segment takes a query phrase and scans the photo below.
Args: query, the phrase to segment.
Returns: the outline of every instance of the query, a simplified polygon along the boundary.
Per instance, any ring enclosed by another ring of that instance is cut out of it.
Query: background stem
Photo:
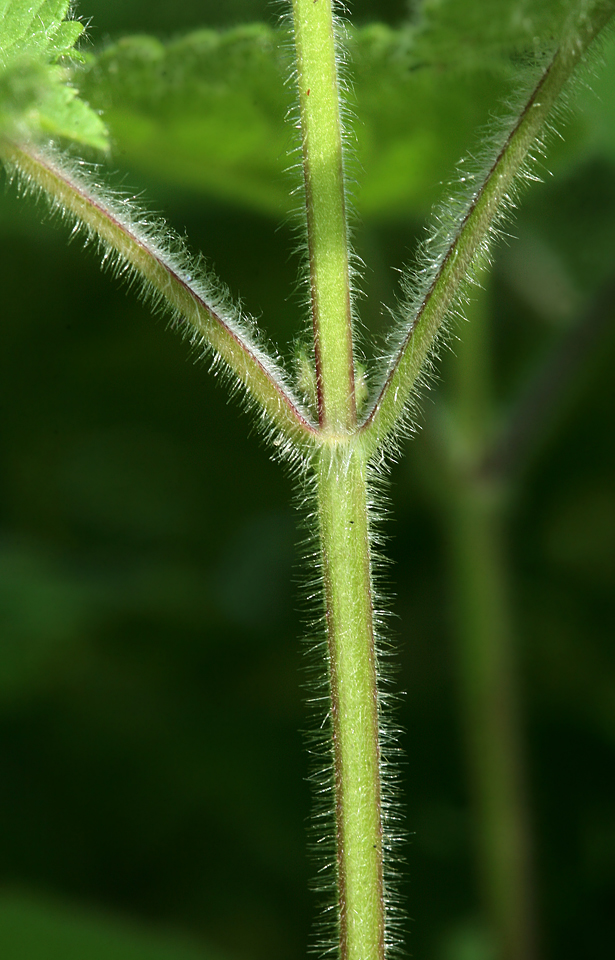
[[[450,487],[444,511],[454,589],[457,670],[471,792],[474,805],[479,876],[498,960],[532,960],[536,956],[529,828],[518,703],[514,641],[505,540],[506,502],[503,487],[477,470],[491,432],[490,359],[488,321],[488,298],[483,291],[469,307],[471,323],[467,324],[457,350],[453,402],[454,427],[449,436]]]
[[[528,829],[524,778],[522,768],[515,667],[512,640],[500,508],[487,492],[467,487],[459,490],[450,518],[450,552],[455,586],[458,677],[464,724],[470,783],[476,814],[476,839],[481,885],[499,960],[531,960],[535,957]]]

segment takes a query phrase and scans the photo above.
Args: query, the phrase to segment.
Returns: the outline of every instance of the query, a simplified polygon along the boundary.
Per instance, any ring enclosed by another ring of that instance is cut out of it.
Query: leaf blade
[[[69,74],[64,61],[83,59],[74,46],[83,31],[83,25],[76,20],[66,19],[70,13],[70,0],[38,0],[37,4],[26,0],[4,0],[0,7],[0,135],[20,139],[47,137],[59,137],[102,150],[108,147],[107,129],[98,113],[79,97],[75,88],[69,84]]]

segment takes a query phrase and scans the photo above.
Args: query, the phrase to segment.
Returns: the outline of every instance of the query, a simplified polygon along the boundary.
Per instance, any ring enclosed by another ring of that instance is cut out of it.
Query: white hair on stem
[[[455,316],[462,318],[471,285],[477,283],[482,268],[490,263],[493,242],[503,234],[503,224],[509,218],[524,184],[541,178],[536,174],[539,158],[545,155],[545,139],[554,132],[553,115],[563,110],[560,98],[584,53],[610,19],[615,7],[613,0],[581,0],[570,19],[558,49],[545,54],[534,87],[522,89],[514,99],[508,118],[495,124],[484,136],[480,159],[458,165],[458,175],[452,199],[435,209],[430,230],[420,249],[416,267],[404,275],[396,323],[389,336],[389,350],[379,359],[380,384],[375,390],[361,428],[368,449],[383,462],[382,451],[386,450],[387,458],[396,458],[402,438],[415,430],[419,395],[431,385],[438,346],[449,338],[449,318]]]
[[[424,244],[418,268],[405,283],[400,322],[392,335],[391,352],[381,360],[383,382],[361,427],[351,436],[326,439],[291,392],[278,359],[264,348],[251,321],[229,302],[227,291],[203,272],[202,262],[189,256],[182,241],[170,234],[165,225],[149,221],[130,200],[110,194],[83,165],[64,159],[56,151],[0,143],[0,152],[18,173],[22,190],[46,194],[53,208],[100,248],[104,265],[138,285],[156,309],[170,310],[172,324],[179,327],[198,356],[208,356],[214,371],[223,370],[234,393],[241,389],[248,405],[256,409],[277,458],[291,464],[300,480],[299,500],[308,532],[305,549],[312,573],[303,586],[310,614],[308,690],[315,721],[309,737],[315,805],[312,836],[320,867],[317,884],[326,901],[315,949],[331,956],[338,948],[339,916],[336,900],[337,868],[334,752],[332,740],[324,567],[318,532],[317,463],[325,463],[331,478],[343,485],[353,456],[367,466],[367,535],[370,566],[369,582],[377,663],[377,699],[381,822],[383,827],[385,948],[389,957],[400,950],[403,915],[398,893],[399,847],[403,834],[398,794],[399,764],[398,730],[390,714],[397,697],[391,690],[390,644],[387,638],[381,524],[386,505],[384,489],[388,465],[405,430],[411,428],[417,388],[430,380],[435,344],[443,335],[447,318],[462,311],[463,299],[481,264],[489,261],[491,243],[513,204],[522,181],[535,178],[531,161],[542,148],[546,117],[581,52],[597,31],[589,29],[578,43],[573,36],[566,50],[567,63],[559,50],[544,70],[536,87],[517,106],[513,121],[472,170],[459,173],[460,195],[436,214],[434,231]],[[549,92],[544,110],[532,113],[541,93]],[[593,4],[598,9],[611,13],[614,2]],[[429,309],[433,313],[431,325],[420,326]],[[338,22],[337,63],[342,75]]]
[[[46,197],[51,211],[71,225],[71,237],[82,234],[86,244],[96,244],[104,268],[136,287],[154,310],[169,315],[171,326],[180,330],[198,359],[207,359],[214,373],[223,373],[233,395],[241,391],[245,404],[257,411],[265,437],[272,446],[275,456],[292,464],[310,451],[315,435],[315,428],[307,412],[293,394],[278,356],[265,347],[253,320],[232,303],[225,287],[205,270],[203,257],[190,254],[185,244],[165,223],[147,216],[132,199],[109,190],[97,177],[97,168],[67,157],[54,149],[3,141],[0,145],[0,156],[23,194]]]

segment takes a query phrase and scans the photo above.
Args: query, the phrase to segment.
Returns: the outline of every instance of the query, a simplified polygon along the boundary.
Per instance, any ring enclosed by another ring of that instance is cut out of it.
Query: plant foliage
[[[160,225],[151,225],[128,199],[112,195],[78,163],[65,161],[59,151],[36,145],[49,138],[104,149],[108,140],[97,110],[106,111],[115,148],[141,169],[177,185],[215,193],[268,213],[287,213],[294,203],[285,200],[288,154],[293,141],[283,124],[292,99],[282,80],[288,69],[288,51],[279,52],[284,33],[259,24],[220,32],[202,30],[166,44],[147,36],[128,38],[84,59],[73,50],[82,26],[69,18],[67,3],[6,3],[0,7],[3,29],[0,128],[5,159],[19,169],[26,187],[50,196],[56,209],[101,246],[104,261],[141,282],[157,305],[170,305],[174,322],[187,332],[197,353],[215,357],[260,407],[275,449],[284,454],[292,449],[305,472],[319,462],[321,532],[330,520],[330,541],[348,566],[347,582],[355,575],[352,559],[360,509],[366,544],[370,527],[364,486],[368,459],[380,456],[387,437],[400,435],[403,416],[445,316],[460,305],[460,292],[475,264],[489,253],[489,238],[514,199],[519,175],[535,176],[524,160],[540,133],[533,106],[544,107],[544,120],[567,78],[575,54],[562,29],[573,14],[583,36],[585,14],[593,5],[582,2],[549,2],[537,10],[526,3],[491,2],[462,16],[456,3],[426,0],[416,16],[397,30],[378,24],[359,30],[343,28],[340,44],[356,66],[348,98],[359,119],[350,121],[350,139],[356,139],[357,169],[365,169],[365,185],[354,190],[361,213],[374,217],[402,211],[424,212],[440,179],[448,179],[460,146],[466,154],[475,124],[484,124],[514,77],[521,90],[535,90],[509,132],[496,127],[467,178],[464,166],[457,171],[461,195],[441,216],[438,238],[425,244],[417,280],[408,284],[408,305],[399,320],[397,338],[380,368],[384,383],[371,392],[372,409],[363,424],[349,418],[339,436],[327,435],[325,417],[315,423],[319,400],[310,352],[301,354],[303,392],[312,404],[307,412],[294,397],[276,357],[271,360],[239,309],[228,307],[225,291],[200,277],[201,263],[188,257],[181,241],[169,240]],[[11,701],[19,684],[38,683],[38,673],[17,656],[5,691]],[[74,632],[88,616],[75,605],[58,632]],[[356,595],[367,597],[372,586],[366,563]],[[56,595],[69,608],[72,596],[59,577]],[[49,656],[43,630],[33,652],[43,660]],[[66,82],[69,75],[95,109],[91,109]],[[345,498],[344,483],[354,476],[353,499]],[[343,582],[336,587],[342,602],[352,607]],[[320,785],[331,792],[330,770]],[[140,946],[127,946],[128,955],[138,955]],[[29,630],[27,618],[14,633]]]
[[[0,4],[0,133],[21,137],[42,136],[49,138],[64,138],[82,145],[105,149],[107,145],[106,128],[99,115],[84,102],[68,82],[70,62],[82,59],[74,46],[84,30],[79,20],[67,19],[71,0],[38,0],[34,3],[24,0],[3,0]]]

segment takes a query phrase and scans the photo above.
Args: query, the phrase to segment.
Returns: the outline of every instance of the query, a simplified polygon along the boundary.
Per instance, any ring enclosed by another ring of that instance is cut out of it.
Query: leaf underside
[[[539,5],[525,0],[488,0],[474,7],[445,0],[425,0],[418,18],[395,29],[380,23],[346,31],[349,116],[350,195],[361,217],[424,217],[441,194],[442,182],[449,180],[460,156],[473,152],[477,129],[487,127],[521,77],[534,73],[557,43],[568,13],[580,0],[547,0]],[[286,82],[291,73],[290,38],[283,31],[259,23],[224,31],[201,30],[168,43],[146,36],[127,37],[101,51],[76,72],[77,83],[91,103],[105,114],[117,152],[128,165],[180,187],[199,191],[279,217],[292,213],[300,203],[292,191],[299,183],[298,135],[286,121],[295,104],[294,84]],[[589,119],[574,121],[579,130],[572,143],[587,142]]]

